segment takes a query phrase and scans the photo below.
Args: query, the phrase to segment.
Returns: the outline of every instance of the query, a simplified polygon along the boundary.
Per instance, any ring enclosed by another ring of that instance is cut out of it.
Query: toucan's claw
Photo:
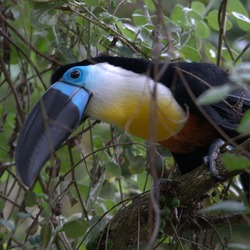
[[[223,181],[225,178],[222,176],[220,176],[216,167],[216,160],[221,151],[221,146],[222,148],[225,144],[225,141],[219,138],[211,142],[207,156],[204,157],[204,162],[209,168],[211,174],[215,179],[219,181]],[[227,145],[225,148],[227,150],[231,150],[233,147],[231,145]]]

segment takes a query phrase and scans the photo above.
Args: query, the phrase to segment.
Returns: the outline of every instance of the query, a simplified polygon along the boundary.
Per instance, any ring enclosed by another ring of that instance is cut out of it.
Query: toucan
[[[207,63],[178,62],[162,63],[142,59],[134,58],[103,56],[99,56],[79,62],[62,66],[55,71],[51,79],[52,84],[35,106],[27,117],[20,134],[16,149],[16,166],[17,172],[21,179],[27,186],[32,187],[42,167],[49,158],[81,123],[88,117],[108,123],[122,129],[135,136],[156,142],[170,150],[182,174],[190,171],[202,164],[210,149],[213,141],[219,139],[227,140],[238,135],[237,127],[243,115],[250,106],[250,92],[232,82],[227,72],[213,64]],[[229,83],[233,90],[221,101],[208,105],[201,106],[197,105],[196,99],[207,90]]]

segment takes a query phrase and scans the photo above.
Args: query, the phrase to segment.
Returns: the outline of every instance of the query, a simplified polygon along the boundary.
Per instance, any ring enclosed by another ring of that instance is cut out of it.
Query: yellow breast
[[[187,118],[185,113],[169,92],[169,91],[165,86],[158,84],[156,93],[154,98],[150,91],[142,91],[139,95],[134,92],[126,93],[123,92],[121,98],[113,98],[112,107],[106,108],[103,109],[103,117],[108,121],[134,135],[145,139],[149,139],[155,141],[160,141],[165,140],[179,132],[186,122]]]
[[[158,98],[154,101],[152,97],[150,101],[146,95],[142,100],[137,103],[137,108],[133,109],[131,103],[127,106],[131,113],[128,120],[123,124],[124,129],[133,135],[154,141],[161,141],[166,139],[178,133],[182,128],[186,120],[185,114],[181,108],[177,105],[175,101],[171,100],[162,100]]]
[[[187,119],[185,112],[174,98],[171,91],[161,83],[157,83],[145,75],[136,73],[104,63],[94,68],[93,74],[90,74],[87,80],[88,84],[88,88],[93,94],[86,110],[86,114],[93,118],[115,125],[122,129],[124,129],[135,136],[156,141],[163,141],[176,134],[181,130]]]

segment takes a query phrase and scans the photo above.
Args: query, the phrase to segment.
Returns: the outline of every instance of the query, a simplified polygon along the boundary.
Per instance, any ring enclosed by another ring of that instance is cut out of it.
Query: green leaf
[[[209,60],[210,61],[213,63],[216,63],[217,55],[217,49],[210,43],[205,43],[204,46],[205,53]]]
[[[222,47],[222,57],[228,61],[232,61],[232,57],[233,55],[233,58],[236,58],[238,55],[239,54],[235,51],[231,49],[230,50],[231,53],[229,53],[228,49],[224,47],[223,49]],[[232,54],[232,56],[230,55]]]
[[[183,8],[181,5],[177,4],[174,8],[172,12],[170,17],[172,21],[181,27],[183,27],[183,28],[187,26],[186,23],[186,19]]]
[[[114,177],[120,177],[122,172],[121,173],[121,168],[116,164],[112,162],[107,162],[105,166],[105,172],[106,176],[108,179]]]
[[[151,0],[144,0],[144,2],[149,10],[153,12],[155,11],[155,5],[153,1]]]
[[[236,18],[249,24],[250,24],[250,19],[246,16],[240,13],[233,11],[232,13]]]
[[[250,110],[247,110],[244,115],[238,127],[237,131],[240,133],[249,133],[250,135]]]
[[[202,18],[198,12],[191,10],[189,10],[187,14],[187,18],[188,17],[191,24],[193,24],[198,21],[201,21],[202,19]]]
[[[179,51],[179,52],[184,58],[192,61],[195,62],[199,61],[201,58],[201,56],[198,50],[190,46],[186,45],[184,45]]]
[[[242,170],[248,168],[250,166],[250,162],[246,157],[242,156],[237,156],[232,154],[228,152],[227,152],[222,155],[222,160],[223,164],[229,169],[232,170]]]
[[[239,28],[245,31],[250,31],[249,22],[244,21],[247,20],[245,18],[249,19],[248,18],[248,12],[244,6],[241,2],[242,1],[236,0],[228,0],[227,7],[227,11],[233,15],[236,18]],[[236,12],[236,16],[235,14]],[[245,20],[243,20],[244,18]]]
[[[47,201],[48,199],[48,195],[44,193],[36,193],[36,198],[42,200]]]
[[[32,191],[29,190],[25,192],[24,197],[24,203],[27,207],[31,207],[36,205],[37,203],[36,194]]]
[[[206,91],[201,95],[197,98],[196,103],[199,105],[207,105],[219,102],[220,101],[224,98],[225,98],[227,94],[229,94],[232,89],[232,86],[228,84],[224,84],[226,85],[214,87]]]
[[[206,208],[200,210],[200,212],[210,212],[217,211],[234,212],[243,212],[247,211],[247,207],[242,203],[234,201],[224,201],[220,203],[215,205],[210,206]]]
[[[4,199],[0,198],[0,212],[1,214],[3,210],[5,205]]]
[[[89,228],[92,228],[90,232],[89,233],[89,238],[92,238],[98,236],[100,232],[104,229],[107,223],[103,217],[102,216],[94,215],[93,216],[90,220],[89,223]],[[113,207],[115,204],[114,202]],[[114,209],[115,211],[117,210],[115,209]]]
[[[51,0],[31,0],[34,2],[49,2]]]
[[[143,53],[149,55],[147,56],[152,56],[152,48],[147,45],[147,44],[143,42],[141,45],[141,50]]]
[[[240,28],[241,29],[245,31],[249,31],[250,29],[250,19],[246,16],[240,13],[233,11],[232,13],[234,17],[236,17],[238,25]]]
[[[241,13],[245,15],[247,15],[247,12],[244,6],[241,2],[240,0],[228,0],[227,3],[227,11],[230,12],[236,11],[237,12]]]
[[[18,212],[17,214],[17,218],[18,217],[22,219],[25,219],[31,217],[31,214],[26,213],[22,212]]]
[[[204,39],[209,37],[210,35],[210,30],[206,23],[205,22],[201,20],[202,21],[198,21],[196,27],[196,34],[199,38]]]
[[[210,12],[209,13],[206,18],[209,26],[213,29],[217,31],[219,31],[220,30],[218,22],[218,17],[219,13],[218,10],[214,10]],[[225,29],[228,30],[230,30],[232,27],[232,23],[227,18],[226,22],[226,26]]]
[[[150,189],[152,186],[151,179],[146,177],[148,176],[148,173],[146,171],[145,171],[141,172],[141,173],[137,175],[137,179],[136,184],[137,184],[140,191],[142,192],[146,190],[150,190]]]
[[[100,0],[84,0],[84,3],[89,6],[99,6],[100,4]]]
[[[52,8],[50,3],[35,3],[33,8],[31,12],[30,24],[35,27],[38,28],[38,27],[43,28],[47,26],[54,26],[57,22],[58,16],[57,18],[56,11],[53,6]]]
[[[111,200],[115,199],[115,194],[116,192],[115,187],[113,181],[112,183],[108,182],[105,182],[105,185],[103,185],[100,191],[100,195],[98,192],[99,197],[103,197],[102,198]],[[96,195],[95,193],[94,195]]]
[[[129,163],[129,169],[130,173],[134,174],[139,173],[140,173],[145,170],[145,166],[146,162],[145,163],[145,158],[141,156],[137,156],[133,157],[133,160],[130,160]]]
[[[133,21],[133,22],[136,26],[140,26],[145,25],[149,23],[149,21],[143,10],[139,9],[137,9],[137,11],[136,9],[132,15]]]
[[[125,26],[121,21],[118,21],[116,24],[119,29],[124,37],[130,41],[134,41],[134,40],[136,37],[136,33],[130,29]]]
[[[129,162],[129,166],[128,167],[130,173],[134,174],[143,172],[145,170],[145,166],[146,162],[145,157],[144,157],[140,155],[136,155],[131,148],[132,147],[127,147],[125,150],[125,154]]]
[[[204,4],[200,2],[196,1],[194,1],[193,3],[192,1],[191,8],[191,9],[195,11],[201,15],[202,15],[206,12],[206,8]]]
[[[102,34],[100,30],[98,29],[94,29],[92,33],[91,34],[90,39],[92,44],[97,44],[100,40],[102,36]]]
[[[52,229],[50,223],[46,222],[42,227],[40,232],[41,240],[44,246],[48,246],[47,245],[49,242],[51,238],[52,233]]]
[[[217,31],[219,31],[218,18],[218,10],[212,10],[214,11],[210,11],[206,18],[209,26],[213,29]]]
[[[1,173],[1,181],[2,183],[6,181],[6,179],[7,181],[9,177],[9,173],[6,171],[4,171],[2,175]],[[3,158],[4,153],[6,151],[4,150],[1,151],[0,149],[0,156],[3,160],[4,157],[6,159],[8,158],[4,156]],[[7,144],[6,142],[5,146]]]
[[[83,236],[86,232],[88,228],[88,222],[82,218],[77,218],[79,219],[74,219],[65,223],[60,231],[62,231],[66,233],[68,237],[75,239],[76,238]]]
[[[237,65],[231,70],[230,79],[231,77],[232,81],[237,82],[237,83],[245,88],[248,88],[250,91],[250,62],[246,62]]]
[[[16,230],[15,229],[15,225],[12,224],[14,223],[8,220],[6,220],[0,219],[0,225],[1,225],[7,228],[12,231]]]
[[[99,242],[97,237],[95,238],[94,238],[88,241],[86,246],[86,250],[94,250],[98,249],[98,242]]]

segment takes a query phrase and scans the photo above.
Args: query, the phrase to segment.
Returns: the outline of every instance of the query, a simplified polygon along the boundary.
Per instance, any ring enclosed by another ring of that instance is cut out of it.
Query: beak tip
[[[25,178],[21,178],[23,183],[30,188],[32,188],[34,186],[34,182],[35,182],[34,178],[32,178],[28,177],[28,178],[23,179]]]
[[[34,184],[34,181],[33,180],[20,178],[23,184],[24,183],[27,187],[32,188]]]
[[[36,177],[34,176],[30,176],[30,172],[29,171],[25,171],[25,169],[22,169],[22,173],[21,171],[18,171],[21,169],[16,163],[17,175],[19,180],[28,187],[31,188],[33,187]]]

